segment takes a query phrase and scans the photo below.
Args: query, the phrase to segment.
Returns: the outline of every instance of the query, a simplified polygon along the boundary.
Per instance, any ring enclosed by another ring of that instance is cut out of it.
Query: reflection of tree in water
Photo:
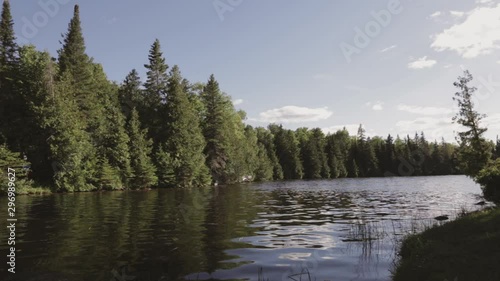
[[[244,185],[236,185],[225,187],[216,187],[216,191],[209,201],[204,224],[205,234],[203,239],[204,245],[204,252],[207,264],[205,269],[208,273],[212,273],[219,269],[226,269],[233,268],[239,265],[238,263],[221,262],[239,257],[227,255],[226,250],[240,248],[248,248],[253,246],[245,243],[231,241],[235,238],[255,235],[255,229],[248,226],[257,217],[258,209],[254,207],[260,203],[259,193]]]

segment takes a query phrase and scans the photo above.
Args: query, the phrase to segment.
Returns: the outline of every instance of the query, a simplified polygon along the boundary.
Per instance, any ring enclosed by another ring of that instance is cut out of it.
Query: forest
[[[140,78],[137,70],[131,70],[121,83],[110,81],[101,65],[93,60],[86,50],[78,6],[74,7],[74,13],[56,56],[30,45],[17,46],[9,2],[4,0],[0,25],[0,159],[2,191],[6,186],[6,172],[8,167],[17,169],[17,186],[35,188],[48,187],[55,192],[67,192],[164,187],[191,187],[252,181],[400,176],[463,174],[458,144],[426,139],[424,132],[416,132],[414,136],[368,137],[361,124],[357,135],[351,136],[346,129],[326,134],[319,128],[290,130],[279,124],[271,124],[266,127],[253,127],[247,124],[245,112],[235,109],[230,96],[222,91],[214,75],[209,76],[206,82],[191,82],[183,76],[178,65],[169,66],[163,54],[159,40],[153,41],[148,55],[144,54],[146,77]],[[488,141],[483,148],[491,152],[488,157],[492,159],[500,158],[500,142],[497,138],[496,142]]]

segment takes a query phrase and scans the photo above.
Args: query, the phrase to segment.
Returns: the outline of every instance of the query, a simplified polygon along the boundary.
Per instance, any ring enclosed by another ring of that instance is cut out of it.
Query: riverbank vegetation
[[[9,2],[4,0],[0,27],[0,157],[2,173],[9,167],[18,169],[18,185],[49,186],[57,192],[147,188],[152,187],[186,187],[233,183],[250,180],[276,180],[392,176],[441,175],[461,173],[463,168],[460,162],[457,145],[440,141],[428,141],[423,132],[410,136],[367,137],[361,124],[357,136],[350,136],[346,129],[325,135],[321,128],[289,130],[278,124],[254,128],[245,123],[246,113],[235,109],[230,96],[222,92],[213,74],[206,83],[193,83],[183,77],[178,66],[169,66],[162,52],[159,40],[155,40],[145,58],[147,73],[144,82],[134,69],[119,84],[108,79],[102,67],[87,54],[79,13],[79,7],[75,5],[74,14],[56,57],[31,45],[20,46],[16,44]],[[488,157],[493,158],[500,156],[500,141],[490,142],[483,143],[489,148]],[[486,170],[481,175],[485,182],[492,174]]]
[[[404,240],[399,252],[401,258],[393,274],[393,280],[416,281],[425,280],[432,281],[455,280],[470,280],[493,281],[500,280],[500,271],[498,264],[500,256],[500,209],[496,208],[472,213],[440,226],[431,228],[419,234],[411,235]]]
[[[392,276],[394,281],[403,280],[407,281],[416,280],[482,280],[489,281],[500,280],[500,271],[498,264],[500,257],[500,211],[498,207],[467,214],[456,220],[446,224],[428,229],[421,233],[408,236],[402,243],[399,253],[400,258]],[[485,116],[474,110],[473,95],[477,89],[468,85],[474,77],[467,71],[454,84],[460,91],[455,94],[454,100],[458,103],[459,111],[453,120],[466,129],[458,133],[459,141],[459,146],[457,150],[463,172],[481,185],[485,198],[498,204],[500,200],[500,160],[497,156],[492,158],[490,146],[483,136],[487,129],[481,126],[481,121]]]

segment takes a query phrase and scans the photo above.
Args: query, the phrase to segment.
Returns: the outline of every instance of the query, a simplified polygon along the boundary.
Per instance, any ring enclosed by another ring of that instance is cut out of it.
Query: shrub
[[[478,183],[482,186],[484,197],[488,200],[498,203],[500,202],[500,158],[493,161],[489,162],[478,174],[475,179],[477,183]]]

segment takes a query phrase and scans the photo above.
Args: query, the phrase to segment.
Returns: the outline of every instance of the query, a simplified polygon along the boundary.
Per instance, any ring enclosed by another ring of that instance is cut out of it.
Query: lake
[[[139,281],[231,279],[266,280],[389,280],[398,242],[404,234],[434,223],[433,217],[446,214],[453,218],[463,208],[474,210],[481,188],[466,176],[439,176],[432,177],[378,178],[256,183],[198,189],[167,189],[139,191],[65,194],[42,196],[19,196],[16,201],[17,223],[16,228],[17,254],[15,280],[135,280]],[[2,279],[6,276],[7,229],[1,227]],[[7,198],[1,197],[0,221],[6,222]]]

